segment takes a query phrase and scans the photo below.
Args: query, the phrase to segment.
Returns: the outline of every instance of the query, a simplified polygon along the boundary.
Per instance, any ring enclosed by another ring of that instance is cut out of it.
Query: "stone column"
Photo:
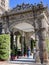
[[[16,45],[16,35],[12,36],[14,37],[13,42],[14,40],[14,45]]]
[[[36,60],[35,58],[36,62],[40,62],[39,53],[39,47],[38,43],[39,43],[38,31],[38,26],[36,16],[38,15],[35,16],[36,13],[34,13],[34,23],[33,21],[34,27],[35,35],[36,47]]]
[[[21,45],[22,49],[22,55],[24,55],[24,44],[25,38],[24,40],[25,36],[24,38],[24,31],[22,35],[22,41],[21,39],[22,43]]]
[[[43,58],[42,60],[43,60],[43,62],[47,62],[48,56],[47,56],[47,50],[46,50],[46,24],[47,24],[47,21],[44,14],[43,13],[39,15],[37,15],[37,18],[35,18],[34,27],[35,28],[36,49],[37,49],[37,52],[36,55],[38,55],[38,56],[36,56],[36,62],[40,61],[41,58]],[[40,57],[38,58],[38,57]],[[40,59],[39,58],[40,58]]]
[[[46,23],[47,23],[43,13],[38,17],[37,25],[38,23],[38,32],[39,42],[38,46],[39,44],[39,54],[41,60],[42,58],[43,63],[46,62],[47,62],[48,56],[47,56],[46,43]]]
[[[17,38],[17,49],[21,49],[20,37],[20,35],[18,35]]]
[[[17,34],[15,40],[16,38],[16,57],[17,55]]]
[[[35,58],[36,62],[40,62],[39,53],[39,44],[38,46],[39,40],[38,35],[36,30],[35,34],[35,38],[36,44],[36,60]]]

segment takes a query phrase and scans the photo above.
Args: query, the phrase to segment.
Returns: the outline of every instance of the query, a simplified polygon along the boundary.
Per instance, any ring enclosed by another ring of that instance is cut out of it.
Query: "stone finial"
[[[32,8],[32,4],[27,3],[29,4],[22,3],[21,5],[17,5],[16,8],[16,10],[22,10],[30,8]],[[15,9],[15,8],[14,7],[14,9]]]

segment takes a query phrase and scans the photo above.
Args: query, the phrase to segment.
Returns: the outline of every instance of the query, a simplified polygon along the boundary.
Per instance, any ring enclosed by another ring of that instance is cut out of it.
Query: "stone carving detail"
[[[16,7],[11,10],[10,9],[11,13],[13,10],[17,12],[30,9],[32,10],[33,8],[33,11],[43,9],[44,7],[42,1],[40,4],[36,4],[36,2],[33,6],[33,4],[26,4],[22,3],[21,5],[17,5]]]
[[[10,24],[13,24],[15,22],[19,22],[20,24],[20,21],[27,20],[32,20],[33,19],[33,15],[32,12],[28,12],[30,13],[24,13],[22,14],[9,16],[9,20]]]
[[[22,5],[18,5],[16,6],[16,10],[22,10],[30,8],[32,8],[33,5],[31,4],[25,4],[23,3]],[[15,9],[14,7],[13,9]]]

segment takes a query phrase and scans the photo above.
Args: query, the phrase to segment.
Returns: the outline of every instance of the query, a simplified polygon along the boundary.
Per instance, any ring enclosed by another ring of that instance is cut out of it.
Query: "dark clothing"
[[[21,51],[22,50],[18,49],[17,54],[17,56],[21,56]]]

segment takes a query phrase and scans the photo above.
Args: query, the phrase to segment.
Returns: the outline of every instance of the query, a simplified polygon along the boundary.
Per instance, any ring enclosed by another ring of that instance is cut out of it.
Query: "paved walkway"
[[[6,62],[8,61],[2,62],[0,60],[0,65],[49,65],[49,64],[45,64],[37,63],[19,63],[21,64],[12,63]]]
[[[13,64],[6,62],[1,62],[0,60],[0,65],[15,65],[17,64]]]

